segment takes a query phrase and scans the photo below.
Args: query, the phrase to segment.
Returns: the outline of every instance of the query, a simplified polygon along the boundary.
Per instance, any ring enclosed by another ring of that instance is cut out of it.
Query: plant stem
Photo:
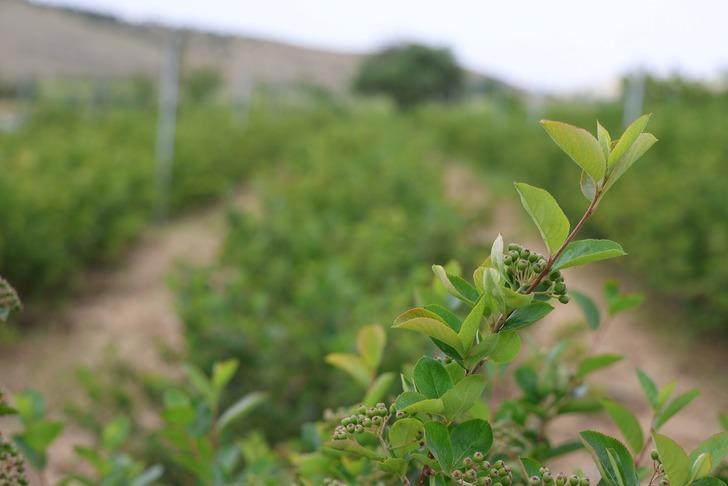
[[[568,245],[582,228],[592,214],[596,207],[602,194],[602,189],[597,189],[591,202],[587,209],[575,227],[574,227],[560,247],[554,254],[550,255],[545,267],[534,280],[528,288],[525,293],[529,294],[533,292],[549,272],[555,263],[564,251]],[[606,183],[606,177],[603,182]]]
[[[427,478],[430,474],[431,468],[427,465],[426,464],[423,468],[421,473],[417,481],[416,486],[425,486],[425,483]]]

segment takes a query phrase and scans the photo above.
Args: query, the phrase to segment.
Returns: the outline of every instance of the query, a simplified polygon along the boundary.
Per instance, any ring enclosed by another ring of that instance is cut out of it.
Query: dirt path
[[[677,382],[676,394],[697,387],[702,394],[679,415],[660,430],[690,449],[709,436],[721,430],[716,419],[718,411],[728,412],[728,355],[722,343],[710,343],[692,338],[672,327],[665,327],[659,316],[665,312],[657,309],[655,301],[648,301],[641,309],[620,315],[610,323],[606,333],[595,351],[599,353],[619,353],[625,355],[624,361],[610,369],[595,374],[592,382],[608,391],[612,397],[636,412],[646,432],[650,419],[650,412],[635,376],[635,368],[639,367],[651,374],[660,386],[673,380]],[[499,231],[507,242],[516,241],[533,248],[543,248],[530,222],[526,221],[514,191],[510,203],[488,193],[482,180],[470,170],[456,165],[447,173],[447,186],[451,196],[467,208],[480,205],[488,205],[493,209],[492,222],[473,233],[474,243],[488,248]],[[625,291],[644,291],[606,264],[596,264],[582,268],[569,269],[564,272],[569,288],[577,289],[602,302],[600,298],[604,281],[615,277]],[[601,414],[592,416],[577,416],[561,418],[553,424],[553,431],[562,430],[561,439],[573,438],[575,430],[596,429],[619,437],[619,433],[607,417]],[[581,313],[576,304],[560,306],[532,331],[533,336],[541,342],[548,341],[560,324],[582,320]],[[573,456],[568,459],[573,465]],[[610,210],[607,204],[603,210]]]

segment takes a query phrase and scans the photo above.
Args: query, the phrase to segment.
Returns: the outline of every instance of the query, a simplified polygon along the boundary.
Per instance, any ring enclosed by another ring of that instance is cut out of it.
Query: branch
[[[572,230],[560,247],[557,252],[550,256],[546,266],[542,271],[534,280],[528,288],[525,293],[528,294],[532,293],[538,286],[544,278],[548,274],[555,263],[564,251],[568,245],[582,228],[586,222],[593,213],[603,193],[601,189],[597,189],[591,202],[587,209],[577,224]],[[606,177],[603,182],[606,183]]]

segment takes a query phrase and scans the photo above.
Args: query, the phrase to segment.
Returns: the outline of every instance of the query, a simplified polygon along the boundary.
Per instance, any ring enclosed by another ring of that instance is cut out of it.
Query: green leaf
[[[444,366],[450,376],[453,383],[454,384],[460,381],[465,375],[465,370],[457,363],[454,361]]]
[[[34,450],[38,452],[44,452],[63,430],[63,424],[60,422],[56,422],[44,420],[40,420],[26,425],[23,433],[15,437],[21,437],[26,444]]]
[[[594,431],[582,431],[580,435],[582,442],[593,458],[602,476],[602,480],[607,484],[611,486],[620,486],[622,483],[625,486],[639,486],[639,481],[632,457],[626,447],[616,439],[601,433]],[[617,471],[614,471],[612,464],[613,461],[617,463]]]
[[[498,273],[502,275],[504,272],[504,244],[503,239],[501,234],[498,235],[491,248],[490,261],[492,267],[498,271]]]
[[[333,449],[369,459],[380,461],[386,459],[382,455],[371,449],[365,447],[350,438],[345,440],[335,440],[326,442],[325,446]]]
[[[420,413],[429,414],[441,414],[444,410],[443,400],[439,398],[434,398],[432,399],[426,399],[418,401],[402,409],[403,412],[410,414],[416,414]]]
[[[500,333],[490,334],[480,342],[471,348],[465,361],[465,365],[469,368],[471,368],[477,364],[480,360],[489,356],[497,349],[500,338]]]
[[[617,142],[614,148],[608,158],[607,164],[610,170],[611,170],[637,140],[639,136],[644,130],[652,114],[647,114],[640,117],[634,121],[627,127],[622,135]]]
[[[450,436],[453,452],[453,467],[460,467],[465,457],[472,456],[475,452],[479,451],[487,456],[493,441],[493,433],[490,425],[487,421],[479,419],[473,419],[455,426],[450,432]]]
[[[644,133],[639,135],[634,144],[630,147],[628,151],[615,165],[603,190],[604,193],[609,190],[616,182],[620,178],[629,170],[634,163],[646,153],[657,140],[652,134]]]
[[[523,183],[516,183],[515,186],[520,195],[522,204],[536,225],[546,246],[551,254],[554,254],[564,242],[569,234],[570,224],[567,218],[552,195],[545,190]]]
[[[251,392],[238,400],[222,413],[216,423],[216,427],[219,431],[223,431],[232,423],[250,413],[255,408],[266,400],[266,394],[261,392]]]
[[[377,377],[377,378],[371,385],[367,391],[362,403],[365,405],[370,407],[383,400],[388,390],[390,389],[396,378],[395,374],[391,372],[386,372]]]
[[[677,443],[665,436],[660,434],[654,433],[653,438],[662,463],[671,486],[686,486],[690,478],[690,462],[689,458],[685,452]]]
[[[438,304],[429,304],[424,307],[425,310],[432,312],[436,314],[450,327],[456,332],[456,333],[460,331],[462,324],[461,320],[453,313],[449,310],[443,306]]]
[[[605,174],[606,170],[606,160],[601,146],[597,139],[586,130],[562,122],[546,120],[542,120],[541,124],[553,140],[564,152],[596,181],[601,181]]]
[[[720,432],[707,439],[700,444],[691,452],[690,456],[691,462],[694,462],[701,453],[709,453],[711,457],[713,464],[718,464],[723,461],[724,458],[728,457],[728,432]]]
[[[404,476],[407,471],[407,461],[403,459],[399,458],[388,458],[383,461],[380,465],[381,469],[387,472],[394,474],[398,476]]]
[[[218,395],[227,386],[237,370],[238,366],[238,361],[235,359],[229,359],[221,362],[217,362],[213,365],[212,376],[212,385]]]
[[[609,400],[602,400],[602,405],[617,426],[624,437],[629,447],[635,455],[639,454],[644,444],[644,436],[639,422],[633,413],[625,407],[619,404]]]
[[[598,239],[586,239],[570,242],[554,264],[553,268],[558,270],[617,257],[627,255],[619,244],[610,240]]]
[[[674,391],[676,387],[676,383],[677,382],[673,381],[661,387],[658,393],[657,398],[657,409],[663,407]]]
[[[122,445],[128,436],[131,424],[127,418],[123,416],[118,416],[103,426],[102,435],[102,443],[104,448],[111,451],[115,450]]]
[[[474,404],[480,399],[485,389],[485,379],[483,375],[474,374],[464,377],[442,396],[442,400],[444,413],[448,418],[453,419],[471,409]]]
[[[413,375],[415,384],[418,391],[427,398],[439,398],[448,390],[452,388],[453,384],[450,376],[442,364],[438,361],[429,357],[422,357],[415,366]]]
[[[464,354],[461,343],[457,333],[450,327],[436,314],[423,308],[416,308],[405,312],[396,318],[392,327],[412,330],[421,333],[438,340],[444,343],[455,350],[459,354],[463,356]]]
[[[718,421],[720,425],[724,430],[728,431],[728,415],[722,413],[718,413],[717,416]]]
[[[712,468],[712,461],[710,453],[702,453],[692,462],[690,470],[690,475],[689,484],[708,475]]]
[[[541,473],[540,469],[543,465],[539,462],[533,459],[526,457],[520,457],[520,460],[523,465],[524,469],[526,472],[527,477],[539,476],[540,477],[542,473]]]
[[[453,465],[453,449],[449,432],[446,426],[438,422],[429,422],[424,425],[425,435],[425,441],[428,448],[437,461],[444,472],[449,473]]]
[[[368,387],[371,380],[371,373],[368,367],[360,356],[347,353],[331,353],[325,356],[325,362],[334,366],[346,372],[363,387]]]
[[[412,418],[403,418],[394,422],[390,429],[388,438],[393,454],[398,457],[402,457],[411,452],[419,448],[419,442],[424,432],[423,424],[419,420]]]
[[[597,138],[601,148],[604,155],[605,160],[607,160],[609,156],[611,148],[611,138],[609,133],[597,120]]]
[[[709,476],[698,480],[692,483],[691,486],[726,486],[726,483],[720,479],[713,477]]]
[[[528,305],[533,301],[534,294],[525,294],[517,292],[507,287],[501,287],[502,292],[505,300],[505,304],[508,309],[519,309]]]
[[[656,385],[652,379],[642,370],[638,368],[636,371],[637,376],[642,389],[650,404],[654,411],[657,407],[658,390]]]
[[[595,330],[599,327],[601,320],[599,309],[593,300],[587,295],[577,291],[570,291],[569,294],[581,309],[585,317],[585,319],[590,329]]]
[[[699,394],[699,390],[691,390],[678,396],[656,413],[654,421],[654,430],[658,430],[671,418],[695,399]]]
[[[589,202],[593,201],[596,195],[596,184],[592,178],[584,171],[582,170],[580,180],[580,189],[582,193]]]
[[[515,331],[527,327],[536,322],[542,319],[554,309],[550,304],[540,301],[536,301],[526,306],[517,309],[507,318],[506,322],[501,331]]]
[[[216,393],[211,383],[205,375],[195,366],[188,364],[183,367],[185,371],[188,379],[196,391],[206,399],[208,403],[212,405],[216,399]]]
[[[432,268],[433,272],[450,294],[460,299],[473,304],[478,299],[479,295],[476,289],[459,276],[448,274],[445,269],[445,268],[439,265],[433,265]]]
[[[521,339],[517,332],[509,331],[498,333],[499,337],[496,348],[490,354],[490,360],[496,363],[503,364],[507,363],[515,359],[520,351],[521,345]]]
[[[412,404],[427,399],[424,395],[414,391],[405,391],[399,395],[395,401],[395,407],[397,411],[403,411],[407,407]]]
[[[379,366],[382,357],[386,342],[386,334],[383,328],[379,325],[373,324],[361,328],[357,334],[357,349],[364,362],[368,367],[370,371],[375,372]]]
[[[582,378],[598,370],[609,366],[622,360],[624,356],[616,354],[604,354],[587,357],[580,362],[577,372],[577,377]]]
[[[483,314],[485,307],[486,298],[483,295],[477,302],[463,322],[458,335],[463,349],[468,350],[472,344],[480,327]]]

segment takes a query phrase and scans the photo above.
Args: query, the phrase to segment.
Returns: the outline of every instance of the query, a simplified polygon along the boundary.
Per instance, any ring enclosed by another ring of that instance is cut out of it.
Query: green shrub
[[[449,50],[429,47],[417,44],[404,44],[388,47],[364,60],[354,82],[354,89],[365,94],[381,94],[389,97],[401,108],[408,108],[424,102],[453,99],[460,94],[464,86],[464,73]]]
[[[443,197],[442,168],[428,157],[430,144],[387,117],[380,120],[349,120],[328,126],[311,135],[298,149],[256,184],[261,201],[261,214],[232,213],[224,252],[219,267],[189,274],[179,285],[178,299],[192,360],[205,369],[221,357],[239,357],[245,387],[269,389],[274,400],[256,417],[271,437],[280,438],[298,429],[303,421],[315,419],[322,409],[351,394],[356,387],[336,379],[319,356],[352,340],[353,330],[365,322],[389,319],[397,307],[411,300],[411,287],[428,279],[424,262],[431,258],[440,259],[455,252],[456,235],[462,224]],[[400,344],[387,366],[395,366],[404,354],[406,340]]]

